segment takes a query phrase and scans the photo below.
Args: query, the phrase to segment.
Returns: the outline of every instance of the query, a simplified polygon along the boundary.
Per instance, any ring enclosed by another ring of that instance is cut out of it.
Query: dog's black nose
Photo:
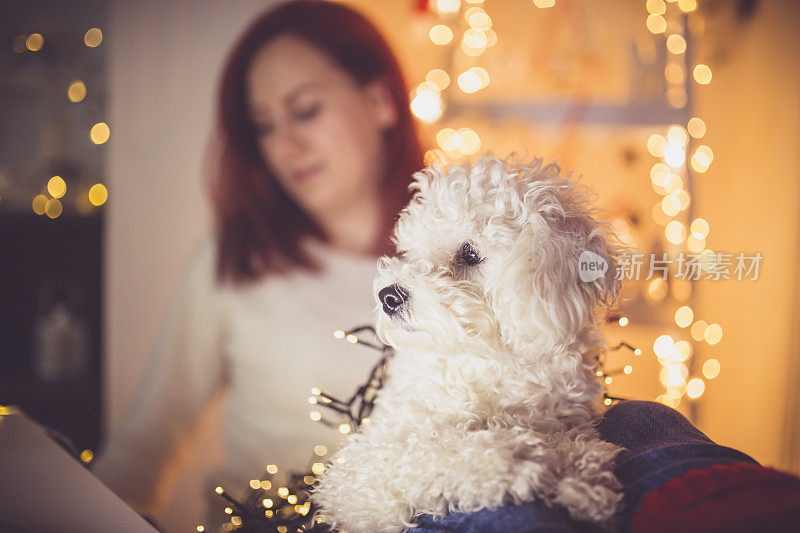
[[[383,310],[387,315],[392,316],[401,310],[408,297],[407,291],[403,288],[396,284],[385,287],[379,291],[378,296],[379,299],[382,303]]]

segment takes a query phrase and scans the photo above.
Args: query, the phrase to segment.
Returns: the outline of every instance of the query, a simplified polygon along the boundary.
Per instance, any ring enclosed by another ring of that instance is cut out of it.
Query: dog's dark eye
[[[483,259],[472,246],[468,243],[464,243],[461,248],[461,258],[464,264],[471,266],[476,265],[483,261]]]

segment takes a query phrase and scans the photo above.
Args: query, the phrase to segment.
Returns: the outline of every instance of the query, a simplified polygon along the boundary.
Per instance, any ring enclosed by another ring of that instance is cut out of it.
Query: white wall
[[[201,0],[183,1],[140,0],[113,2],[104,45],[110,46],[109,83],[109,124],[113,133],[109,144],[108,179],[110,198],[107,213],[105,269],[105,326],[106,428],[116,424],[135,392],[165,311],[192,247],[209,228],[209,215],[201,175],[203,155],[210,130],[218,77],[224,57],[236,36],[254,16],[272,2],[263,0]],[[220,447],[212,437],[218,426],[211,421],[205,428],[200,451],[186,458],[193,468],[177,476],[179,488],[160,524],[167,530],[193,530],[199,518],[195,507],[204,500],[201,469],[220,455]]]
[[[715,440],[745,451],[764,464],[787,469],[800,467],[800,451],[786,449],[792,442],[784,437],[797,429],[788,426],[787,415],[797,416],[799,395],[788,393],[797,389],[797,345],[792,342],[798,331],[798,265],[800,261],[800,35],[795,26],[800,17],[800,3],[793,1],[762,1],[752,22],[741,31],[731,32],[722,43],[731,52],[729,61],[713,67],[712,84],[698,90],[697,110],[708,125],[707,143],[714,149],[714,161],[707,175],[698,175],[694,198],[697,214],[711,221],[709,244],[714,250],[751,253],[759,250],[764,256],[760,279],[755,282],[718,282],[698,284],[697,315],[722,324],[725,335],[717,350],[723,367],[719,377],[711,383],[699,409],[699,425]]]

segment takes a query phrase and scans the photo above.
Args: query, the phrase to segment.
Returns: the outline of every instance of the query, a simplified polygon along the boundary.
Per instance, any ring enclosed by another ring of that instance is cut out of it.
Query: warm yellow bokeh
[[[99,183],[92,186],[89,191],[88,195],[90,203],[95,206],[101,206],[107,201],[108,197],[108,192],[106,187],[102,184]]]
[[[86,86],[84,82],[80,80],[75,80],[68,85],[67,94],[68,98],[71,102],[76,103],[80,102],[84,100],[87,94],[87,90]]]
[[[54,198],[60,198],[65,195],[67,190],[67,186],[65,180],[60,176],[52,176],[48,182],[47,186],[47,190],[50,195]]]
[[[91,141],[95,144],[102,144],[108,141],[110,137],[110,129],[108,125],[104,122],[100,122],[95,124],[90,131],[90,137]]]
[[[84,42],[87,47],[93,48],[99,46],[103,40],[103,36],[102,31],[98,28],[91,28],[85,32],[84,37]]]

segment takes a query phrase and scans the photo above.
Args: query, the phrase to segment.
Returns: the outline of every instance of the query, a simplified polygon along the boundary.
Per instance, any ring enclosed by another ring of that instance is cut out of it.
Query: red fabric
[[[632,520],[630,529],[631,533],[690,532],[754,532],[764,533],[800,531],[800,478],[768,468],[749,463],[718,464],[705,468],[693,470],[668,482],[644,496]]]

